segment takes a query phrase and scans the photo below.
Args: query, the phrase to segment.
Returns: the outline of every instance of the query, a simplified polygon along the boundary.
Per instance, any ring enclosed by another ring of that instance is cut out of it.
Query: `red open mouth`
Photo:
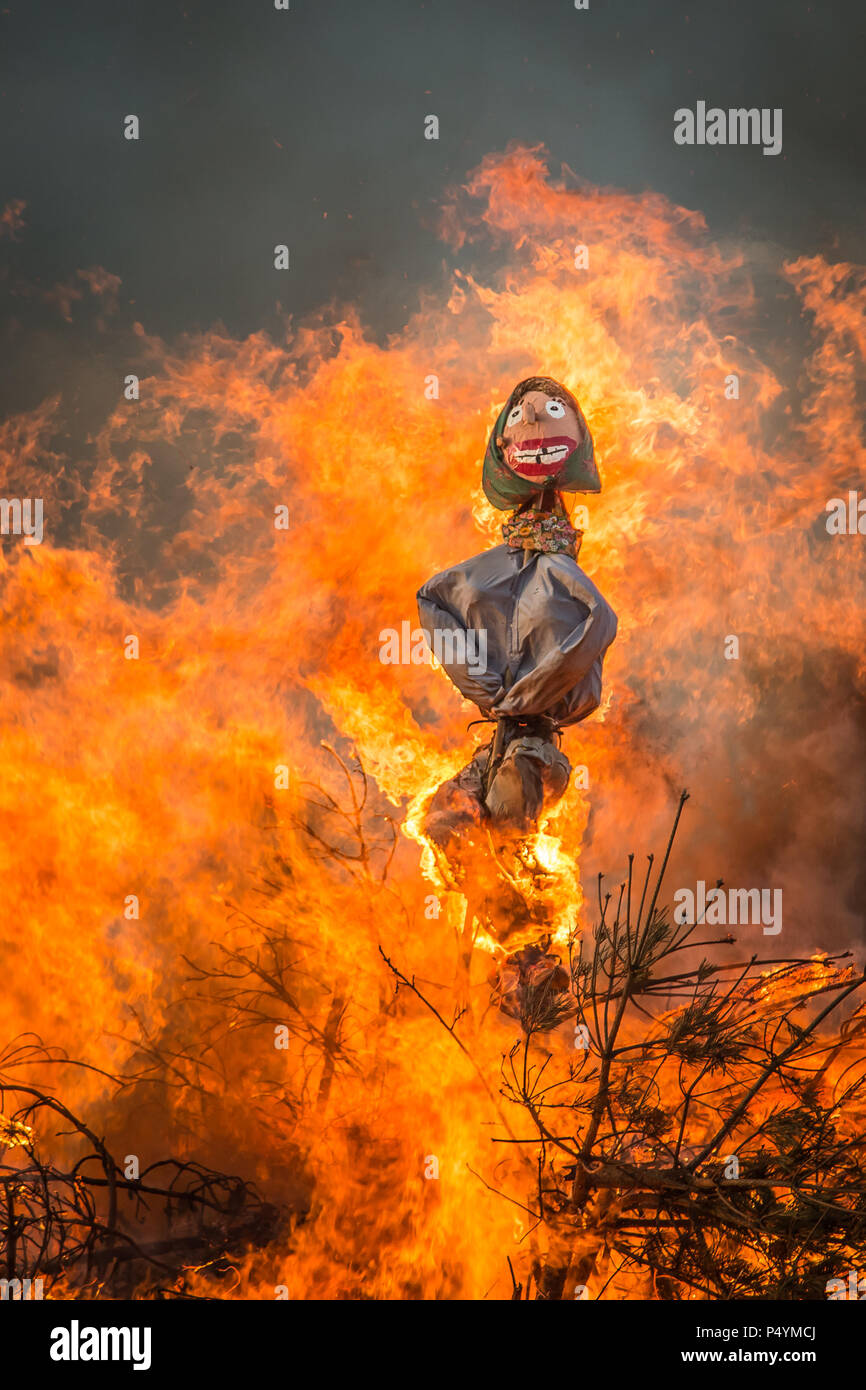
[[[563,463],[577,445],[577,441],[568,436],[548,436],[528,439],[510,444],[505,451],[506,460],[511,468],[527,476],[549,476],[559,471]]]

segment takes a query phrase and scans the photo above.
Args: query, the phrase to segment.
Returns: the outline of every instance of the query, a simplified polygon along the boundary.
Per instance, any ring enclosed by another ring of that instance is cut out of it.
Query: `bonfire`
[[[756,285],[747,247],[715,245],[699,215],[652,194],[635,197],[548,172],[541,151],[518,149],[485,160],[442,209],[450,284],[382,345],[344,305],[275,338],[207,332],[168,345],[135,324],[117,355],[137,366],[143,390],[92,425],[85,450],[65,449],[76,404],[60,394],[2,427],[7,495],[43,499],[41,544],[6,536],[2,555],[5,904],[0,1032],[0,1248],[3,1278],[67,1299],[825,1299],[864,1267],[863,1032],[858,843],[864,640],[851,537],[824,524],[862,465],[855,387],[864,298],[856,268],[803,257]],[[596,696],[579,721],[495,729],[433,663],[383,659],[383,636],[415,621],[415,593],[463,557],[497,549],[502,518],[481,487],[477,463],[512,385],[543,371],[572,394],[591,425],[602,489],[529,520],[539,535],[582,533],[580,560],[620,622]],[[695,883],[781,896],[780,932],[676,910]],[[437,793],[468,776],[466,835],[436,834]],[[762,319],[767,296],[784,295],[793,328],[773,343]],[[472,273],[474,247],[493,245],[503,270]],[[508,762],[517,774],[491,803],[487,794]]]

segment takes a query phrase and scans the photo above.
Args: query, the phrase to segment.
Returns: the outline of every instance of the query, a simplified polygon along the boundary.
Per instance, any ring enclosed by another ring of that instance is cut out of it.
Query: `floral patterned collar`
[[[502,527],[502,535],[505,542],[511,548],[549,553],[567,553],[576,559],[584,533],[571,526],[561,497],[557,492],[552,505],[543,505],[550,500],[546,493],[536,497],[534,506],[525,505],[516,509]]]

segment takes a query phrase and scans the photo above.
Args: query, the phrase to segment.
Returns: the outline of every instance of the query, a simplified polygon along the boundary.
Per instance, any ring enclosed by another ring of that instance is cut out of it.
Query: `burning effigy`
[[[441,663],[455,686],[495,726],[491,737],[458,773],[438,787],[427,809],[423,832],[459,875],[479,829],[490,829],[495,849],[516,846],[538,827],[540,816],[562,799],[572,769],[559,744],[563,729],[584,720],[601,702],[603,656],[616,635],[617,616],[577,561],[583,532],[571,525],[562,492],[599,492],[601,487],[592,436],[578,402],[568,389],[546,376],[534,376],[517,383],[495,421],[484,456],[482,478],[485,496],[496,509],[511,513],[502,528],[503,543],[431,577],[417,593],[422,628],[437,635]],[[494,934],[505,935],[500,894],[499,912],[492,908]],[[472,665],[464,657],[469,650],[476,655]]]

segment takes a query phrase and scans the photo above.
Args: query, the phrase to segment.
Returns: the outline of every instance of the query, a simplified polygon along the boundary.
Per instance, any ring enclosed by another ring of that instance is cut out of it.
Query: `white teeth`
[[[541,462],[557,462],[567,454],[567,449],[563,446],[557,446],[547,449],[524,451],[518,451],[515,456],[520,463],[536,461],[540,458]]]

